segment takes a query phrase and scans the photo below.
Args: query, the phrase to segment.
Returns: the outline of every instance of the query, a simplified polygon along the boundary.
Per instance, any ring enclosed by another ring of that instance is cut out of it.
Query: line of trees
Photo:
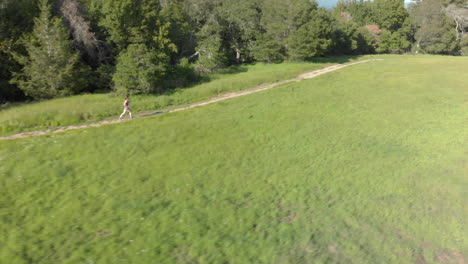
[[[305,0],[0,0],[0,103],[28,98],[45,99],[98,90],[113,90],[120,94],[159,93],[194,82],[198,76],[231,65],[254,62],[279,62],[287,60],[304,61],[318,56],[380,53],[403,53],[410,52],[438,54],[468,55],[468,10],[464,0],[424,0],[405,10],[402,0],[341,1],[334,10],[319,9],[315,1]]]

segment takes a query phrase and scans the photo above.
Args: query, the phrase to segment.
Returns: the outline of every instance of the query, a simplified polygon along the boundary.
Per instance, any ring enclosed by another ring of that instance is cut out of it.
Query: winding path
[[[369,62],[371,61],[382,60],[383,59],[372,59],[344,64],[338,64],[314,71],[302,74],[295,78],[281,81],[270,84],[261,85],[249,90],[242,91],[223,94],[214,98],[187,106],[165,111],[142,115],[135,118],[134,119],[163,114],[181,111],[210,104],[232,98],[243,96],[272,88],[277,86],[296,81],[313,78],[320,75],[341,69],[342,68],[357,64]],[[0,140],[16,139],[34,136],[38,136],[62,132],[70,130],[74,130],[92,127],[97,127],[109,124],[112,124],[129,121],[131,120],[106,120],[95,123],[80,125],[75,125],[62,127],[56,130],[51,129],[38,131],[25,132],[8,136],[0,137]]]

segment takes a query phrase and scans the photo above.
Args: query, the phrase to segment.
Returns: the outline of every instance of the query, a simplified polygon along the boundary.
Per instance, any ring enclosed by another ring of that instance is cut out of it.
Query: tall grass
[[[156,116],[125,123],[18,140],[0,141],[0,263],[346,263],[465,263],[468,250],[467,195],[466,87],[468,60],[448,57],[411,57],[403,56],[354,66],[308,80],[186,111]]]
[[[203,83],[187,88],[177,89],[162,95],[143,95],[131,97],[132,110],[136,112],[147,111],[157,111],[169,109],[207,99],[223,93],[248,89],[264,83],[270,83],[295,77],[301,73],[325,67],[338,62],[344,62],[357,59],[359,57],[338,57],[334,58],[321,59],[316,62],[269,64],[260,64],[232,67],[210,75],[206,76]],[[0,111],[0,135],[4,135],[21,132],[89,122],[94,122],[110,118],[116,118],[121,112],[123,99],[110,94],[87,94],[11,107]]]

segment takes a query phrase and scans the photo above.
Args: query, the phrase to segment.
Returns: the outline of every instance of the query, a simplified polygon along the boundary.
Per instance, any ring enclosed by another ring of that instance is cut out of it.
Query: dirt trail
[[[143,115],[133,118],[135,119],[156,115],[181,111],[197,107],[206,105],[228,99],[242,96],[266,90],[277,86],[296,81],[313,78],[320,75],[353,65],[373,61],[380,60],[382,59],[372,59],[370,60],[366,60],[345,64],[338,64],[314,71],[302,74],[295,78],[281,81],[274,83],[261,85],[249,90],[224,94],[210,99],[209,100],[197,103],[184,107],[174,109],[162,112],[157,112]],[[91,124],[77,125],[68,126],[53,130],[52,129],[46,130],[26,132],[21,133],[8,136],[0,137],[0,140],[15,139],[23,138],[33,136],[38,136],[55,133],[58,133],[70,130],[74,130],[93,127],[98,127],[104,125],[129,121],[131,120],[119,120],[106,120]]]

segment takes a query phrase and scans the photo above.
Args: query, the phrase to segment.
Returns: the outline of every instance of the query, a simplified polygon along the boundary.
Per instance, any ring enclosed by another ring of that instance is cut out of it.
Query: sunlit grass
[[[140,95],[131,97],[132,109],[137,115],[143,111],[161,111],[208,99],[223,93],[251,89],[258,85],[292,78],[302,73],[325,67],[336,63],[349,61],[358,59],[360,57],[338,57],[334,58],[322,59],[313,62],[272,64],[260,64],[241,66],[235,66],[207,76],[205,82],[189,88],[183,88],[171,91],[163,95]],[[57,99],[11,107],[0,111],[0,135],[5,135],[15,133],[89,122],[94,122],[109,118],[117,118],[121,111],[123,99],[112,94],[88,94]]]
[[[384,60],[356,65],[309,80],[293,83],[255,94],[185,111],[140,119],[125,123],[18,140],[0,141],[0,263],[332,263],[464,263],[468,253],[467,209],[467,128],[466,87],[468,60],[449,57],[389,57]]]

